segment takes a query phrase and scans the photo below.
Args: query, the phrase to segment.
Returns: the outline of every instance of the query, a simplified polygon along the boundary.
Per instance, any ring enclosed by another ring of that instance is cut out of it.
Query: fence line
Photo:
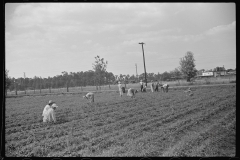
[[[218,84],[231,83],[236,81],[236,76],[227,76],[223,77],[214,77],[204,78],[198,79],[192,82],[186,82],[186,80],[165,81],[158,81],[162,84],[166,83],[170,85],[168,86],[183,86],[194,85],[213,84]],[[118,85],[116,84],[114,85],[108,85],[100,86],[100,88],[96,89],[96,86],[89,86],[83,87],[79,86],[75,87],[70,87],[68,88],[69,92],[74,93],[78,93],[92,91],[99,91],[114,90],[118,91]],[[41,93],[40,94],[40,89],[35,90],[35,94],[34,94],[34,90],[26,90],[26,95],[36,95],[50,93],[56,94],[57,93],[68,93],[67,90],[67,88],[51,88],[51,93],[49,89],[41,89]],[[126,88],[131,88],[140,89],[140,84],[138,83],[128,83],[130,84],[126,84]],[[25,91],[17,91],[17,95],[25,95]],[[7,95],[15,95],[15,89],[14,91],[8,92],[7,91]],[[150,88],[150,81],[147,86],[147,88]],[[123,87],[125,87],[125,84],[122,84]]]

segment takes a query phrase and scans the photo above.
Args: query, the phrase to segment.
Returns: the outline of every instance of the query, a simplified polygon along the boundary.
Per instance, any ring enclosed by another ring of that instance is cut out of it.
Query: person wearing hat
[[[119,80],[118,85],[119,91],[121,98],[123,94],[121,82]]]
[[[42,117],[43,115],[45,112],[45,111],[49,109],[53,103],[56,103],[51,100],[50,99],[48,103],[44,108],[43,112]]]
[[[94,93],[90,92],[88,93],[84,96],[82,97],[89,100],[91,102],[89,103],[94,102]]]
[[[42,113],[43,118],[43,122],[49,122],[53,121],[56,122],[55,111],[58,106],[57,106],[51,99],[48,104],[49,105],[46,105],[43,111],[43,115]]]
[[[141,92],[143,92],[143,83],[141,79],[140,82],[140,86],[141,90],[140,88]]]

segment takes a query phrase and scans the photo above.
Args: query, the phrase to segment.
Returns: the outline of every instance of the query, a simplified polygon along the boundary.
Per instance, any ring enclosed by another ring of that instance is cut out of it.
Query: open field
[[[136,98],[132,99],[126,96],[126,92],[122,98],[120,98],[118,92],[103,92],[95,94],[95,104],[89,104],[86,100],[82,99],[82,94],[33,96],[29,97],[6,98],[5,121],[5,144],[6,156],[49,156],[53,157],[76,156],[81,156],[85,157],[90,156],[145,156],[149,157],[156,156],[221,156],[235,156],[236,142],[236,85],[231,85],[200,87],[193,87],[194,96],[190,97],[186,96],[182,91],[186,88],[171,88],[168,93],[157,92],[153,93],[137,93]],[[56,111],[57,119],[57,124],[44,125],[42,122],[42,112],[44,107],[50,99],[56,102],[59,107]]]

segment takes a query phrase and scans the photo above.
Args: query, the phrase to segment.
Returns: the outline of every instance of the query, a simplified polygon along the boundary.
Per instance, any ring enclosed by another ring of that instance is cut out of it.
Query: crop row
[[[214,128],[228,125],[225,121],[231,124],[235,124],[235,119],[230,117],[235,114],[236,90],[235,86],[218,86],[220,87],[194,88],[194,96],[189,97],[184,94],[182,89],[177,89],[171,90],[167,93],[137,93],[136,99],[130,99],[124,95],[121,99],[117,93],[105,93],[97,94],[95,104],[89,104],[77,95],[57,97],[52,96],[39,97],[35,99],[27,98],[20,98],[11,102],[11,99],[7,99],[6,106],[6,154],[9,156],[102,156],[107,155],[124,156],[149,156],[176,155],[180,156],[184,154],[189,155],[201,154],[201,150],[206,150],[206,146],[213,146],[217,144],[213,142],[216,138],[201,139],[200,132],[204,135],[212,135],[209,133]],[[58,122],[54,125],[44,125],[41,121],[41,114],[44,104],[42,101],[47,101],[47,99],[56,99],[59,106],[57,113],[57,118]],[[219,133],[215,133],[219,140],[226,139],[227,134],[223,134],[221,138]],[[192,144],[186,139],[190,136],[192,139]],[[228,134],[234,135],[234,129]],[[41,103],[37,104],[37,100],[42,100]],[[227,130],[219,129],[220,133]],[[181,145],[186,150],[181,150]],[[34,102],[37,106],[31,106]],[[198,148],[198,144],[203,147]],[[14,105],[18,104],[17,109]],[[184,143],[188,142],[189,146]]]

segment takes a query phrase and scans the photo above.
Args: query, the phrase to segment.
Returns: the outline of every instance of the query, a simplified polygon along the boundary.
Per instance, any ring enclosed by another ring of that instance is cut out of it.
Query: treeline
[[[123,83],[138,83],[141,79],[144,80],[145,78],[145,74],[143,73],[138,76],[132,75],[127,74],[127,75],[122,74],[118,75],[115,75],[111,72],[105,72],[103,77],[102,75],[101,85],[97,80],[95,74],[95,72],[91,70],[83,72],[83,71],[75,73],[76,72],[71,72],[69,73],[64,71],[61,75],[58,75],[53,77],[43,78],[36,76],[33,78],[24,78],[22,77],[17,79],[9,77],[10,82],[10,86],[8,87],[11,91],[16,89],[21,91],[28,90],[37,90],[44,89],[59,88],[78,87],[92,86],[111,85],[116,84],[119,80]],[[165,81],[169,80],[174,77],[178,77],[181,75],[179,70],[176,69],[173,71],[155,74],[153,73],[147,73],[147,80],[150,81],[152,80]]]
[[[106,70],[108,62],[103,60],[105,59],[99,57],[101,56],[96,56],[93,65],[93,69],[85,72],[81,71],[76,73],[72,72],[69,73],[64,70],[61,75],[58,75],[53,77],[43,78],[35,76],[34,78],[20,78],[16,79],[8,76],[8,70],[5,71],[5,95],[7,92],[7,90],[15,90],[17,95],[17,90],[23,91],[30,90],[34,90],[38,89],[41,93],[41,89],[47,89],[51,90],[51,88],[66,88],[68,93],[68,88],[71,87],[95,86],[98,91],[98,86],[109,85],[109,89],[111,84],[115,84],[119,81],[125,83],[135,83],[141,80],[145,80],[145,74],[143,73],[138,76],[132,75],[133,76],[120,74],[119,76],[115,75],[111,72],[107,72]],[[152,80],[165,81],[173,79],[174,80],[185,78],[187,78],[187,81],[190,81],[190,78],[194,77],[197,71],[195,67],[193,55],[191,52],[187,52],[184,58],[180,59],[180,67],[176,68],[172,71],[168,72],[165,72],[161,74],[147,73],[146,77],[148,82]]]
[[[64,88],[80,86],[92,86],[99,85],[96,80],[95,73],[94,71],[90,70],[89,71],[83,72],[76,72],[78,73],[70,72],[71,73],[66,72],[62,72],[62,75],[58,75],[53,77],[43,78],[36,76],[33,78],[17,78],[17,79],[9,77],[10,82],[10,86],[8,87],[11,91],[15,89],[23,91],[26,89],[30,90],[58,88]],[[115,76],[110,72],[105,72],[103,82],[101,85],[112,84],[115,80]]]

